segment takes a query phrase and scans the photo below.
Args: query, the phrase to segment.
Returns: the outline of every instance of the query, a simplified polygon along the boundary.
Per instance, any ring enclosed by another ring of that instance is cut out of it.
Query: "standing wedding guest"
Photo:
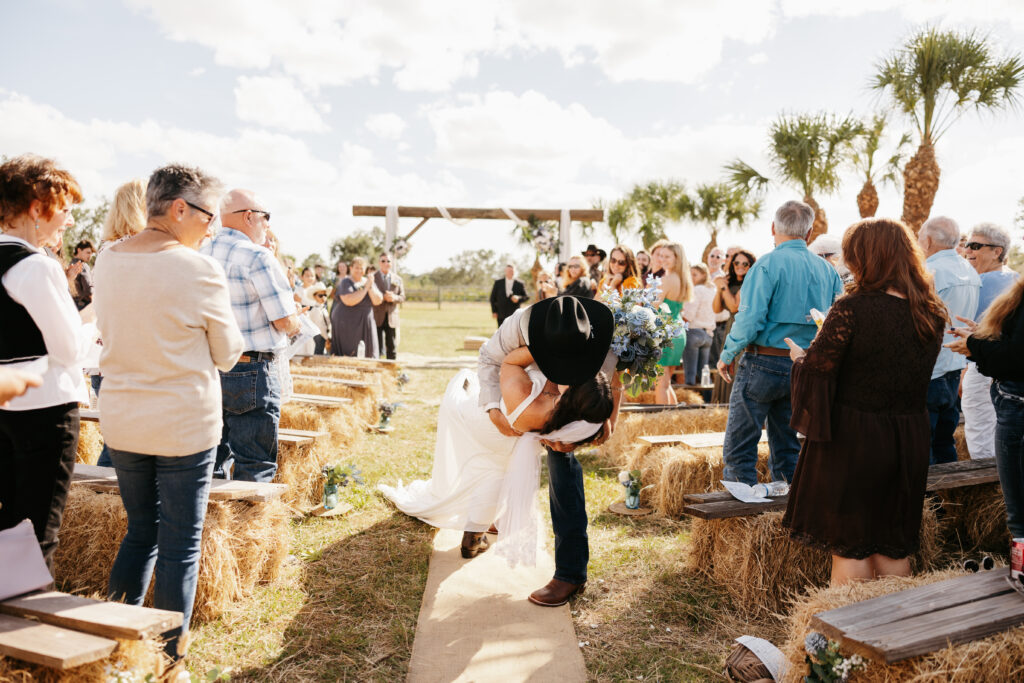
[[[373,307],[383,302],[383,298],[373,281],[365,276],[368,261],[360,256],[352,259],[349,265],[349,275],[342,279],[336,291],[331,317],[332,337],[332,354],[353,357],[357,356],[359,344],[363,342],[365,358],[379,358],[378,334],[374,318]]]
[[[650,269],[651,259],[650,254],[644,250],[640,250],[635,253],[637,265],[639,272],[639,278],[641,282],[645,282]]]
[[[596,292],[597,283],[601,281],[604,273],[602,268],[602,264],[608,254],[602,249],[598,249],[595,244],[590,244],[581,254],[585,258],[587,266],[587,274],[592,284],[592,288]]]
[[[709,352],[708,362],[712,367],[716,366],[727,332],[727,324],[730,319],[729,310],[722,310],[714,313],[716,325]],[[707,281],[717,293],[717,288],[714,284],[717,279],[727,277],[727,273],[723,267],[725,260],[725,251],[716,245],[708,254],[706,264],[708,268],[708,276]]]
[[[992,223],[981,223],[972,229],[966,244],[966,259],[978,273],[981,284],[977,314],[971,319],[977,321],[982,319],[993,300],[1017,280],[1019,275],[1005,266],[1011,240],[1010,233],[1004,228]],[[965,420],[964,427],[966,443],[971,458],[987,458],[995,456],[994,434],[996,427],[996,416],[990,392],[991,379],[980,373],[976,363],[968,359],[967,366],[962,377],[962,389],[961,406]]]
[[[555,286],[561,291],[564,287],[564,283],[566,274],[567,262],[557,262],[555,270]]]
[[[945,307],[932,288],[924,266],[923,254],[906,225],[890,219],[872,218],[856,223],[845,232],[842,249],[854,279],[848,295],[838,300],[828,314],[822,329],[806,351],[792,342],[792,427],[805,435],[783,522],[797,541],[832,553],[832,585],[892,575],[910,575],[909,556],[917,552],[928,467],[930,436],[926,399],[931,371],[939,351],[945,319]]]
[[[91,241],[83,240],[74,246],[74,254],[70,265],[82,264],[74,282],[74,300],[77,308],[81,310],[93,302],[93,277],[90,262],[96,251]]]
[[[521,304],[528,298],[525,287],[525,282],[515,277],[515,266],[510,263],[505,266],[505,276],[494,281],[490,295],[490,304],[493,316],[496,320],[499,327],[511,314],[518,310]]]
[[[826,260],[838,270],[842,255],[842,248],[840,239],[832,235],[824,234],[818,236],[810,246],[808,247],[810,251]]]
[[[400,306],[405,300],[405,293],[403,280],[397,273],[393,272],[393,255],[386,252],[379,256],[379,269],[374,275],[374,283],[382,295],[382,302],[378,305],[374,305],[373,312],[378,338],[378,346],[380,354],[391,360],[396,360],[396,348],[399,337],[399,327],[400,321],[399,310]]]
[[[693,285],[687,260],[682,245],[674,242],[666,242],[657,248],[654,252],[657,265],[663,273],[661,284],[662,289],[659,301],[668,306],[672,317],[681,320],[683,305],[693,299]],[[682,362],[683,352],[687,342],[686,332],[676,339],[664,350],[657,364],[665,369],[658,379],[655,389],[655,404],[674,405],[678,402],[671,383],[676,369]]]
[[[725,258],[726,276],[713,279],[715,296],[712,302],[712,308],[716,315],[726,314],[723,343],[733,325],[740,303],[740,292],[743,281],[756,260],[752,252],[738,248],[732,255]],[[733,385],[716,372],[712,394],[712,403],[729,403]],[[744,352],[742,348],[734,359],[735,364],[742,358]]]
[[[667,238],[663,238],[656,241],[650,248],[651,260],[651,264],[644,282],[645,287],[650,285],[651,280],[663,277],[664,271],[661,266],[659,252],[660,248],[670,242]]]
[[[586,266],[581,256],[572,256],[567,263],[562,294],[574,296],[580,298],[593,298],[594,288],[587,274]]]
[[[287,347],[289,337],[299,333],[299,323],[291,289],[274,254],[264,246],[269,228],[270,214],[252,191],[236,188],[225,195],[220,204],[220,230],[202,245],[201,252],[219,262],[226,274],[234,316],[242,335],[245,350],[231,370],[220,372],[223,401],[223,433],[217,453],[215,475],[246,481],[269,482],[274,478],[277,468],[278,431],[282,390],[277,355]]]
[[[981,374],[992,379],[991,394],[996,414],[996,423],[994,436],[996,465],[1007,512],[1007,524],[1013,538],[1024,538],[1024,278],[1019,278],[988,306],[980,325],[955,328],[956,339],[949,344],[951,350],[966,355],[975,363]]]
[[[684,304],[682,313],[684,321],[688,323],[688,327],[683,355],[683,365],[686,385],[696,385],[704,367],[709,364],[709,354],[715,327],[715,313],[711,305],[717,292],[708,282],[708,268],[703,262],[691,265],[690,271],[693,283],[693,299]]]
[[[923,224],[917,237],[926,256],[926,268],[932,273],[936,291],[949,310],[950,321],[960,317],[973,320],[977,312],[981,283],[977,273],[971,265],[955,251],[960,236],[959,227],[953,219],[943,216],[930,218]],[[928,406],[931,428],[931,464],[954,462],[957,458],[953,433],[959,423],[958,391],[961,373],[966,368],[966,359],[944,347],[937,357],[928,391]]]
[[[313,267],[306,267],[302,269],[300,277],[300,283],[294,291],[298,297],[298,303],[302,306],[312,306],[314,302],[312,295],[314,286],[318,284]]]
[[[110,451],[129,525],[110,573],[108,598],[142,606],[155,569],[153,607],[184,613],[183,626],[171,633],[164,648],[173,661],[184,655],[198,577],[203,526],[218,444],[222,433],[220,372],[231,370],[245,347],[232,309],[225,271],[215,260],[196,251],[215,223],[221,182],[196,168],[173,165],[154,170],[147,185],[147,227],[136,237],[103,251],[96,264],[97,313],[104,342],[101,363],[104,377],[101,430]]]
[[[308,313],[310,319],[319,330],[319,334],[314,337],[314,355],[324,355],[328,349],[331,337],[330,320],[330,314],[327,309],[327,287],[320,281],[312,287],[312,298],[314,302]]]
[[[144,229],[147,221],[146,208],[146,183],[139,179],[134,179],[121,185],[116,191],[102,228],[102,241],[99,249],[100,253],[133,237]],[[97,367],[88,369],[93,392],[98,399],[102,382],[102,375]],[[113,467],[108,446],[104,443],[96,465],[103,467]]]
[[[559,293],[558,289],[554,282],[554,278],[546,271],[541,270],[537,276],[537,300],[539,301],[557,296]]]
[[[776,248],[760,258],[750,270],[742,285],[742,300],[718,363],[719,373],[725,381],[735,380],[730,397],[728,418],[723,453],[725,479],[753,485],[757,482],[757,446],[767,417],[772,479],[791,481],[799,451],[797,436],[791,425],[790,374],[792,363],[784,340],[789,337],[802,347],[808,346],[818,328],[809,315],[811,307],[826,312],[843,289],[840,280],[832,265],[808,251],[806,241],[814,221],[814,209],[801,201],[787,201],[776,211],[771,229]],[[737,366],[737,357],[744,352]]]
[[[326,267],[322,262],[318,262],[314,264],[315,278],[317,282],[323,282],[326,286]]]
[[[83,199],[77,180],[52,160],[25,154],[0,163],[0,319],[3,331],[0,335],[0,362],[7,371],[32,372],[41,365],[42,385],[9,399],[0,413],[0,530],[13,527],[26,518],[31,521],[45,560],[51,567],[73,469],[79,436],[79,401],[89,401],[81,366],[95,339],[93,325],[83,325],[82,315],[91,316],[91,306],[80,313],[71,297],[61,265],[43,252],[43,247],[56,248],[64,230],[73,224],[70,207]]]
[[[607,289],[615,289],[620,295],[623,289],[635,289],[641,286],[640,275],[636,260],[630,248],[621,243],[612,248],[608,260],[608,264],[605,274],[598,287],[599,293]]]

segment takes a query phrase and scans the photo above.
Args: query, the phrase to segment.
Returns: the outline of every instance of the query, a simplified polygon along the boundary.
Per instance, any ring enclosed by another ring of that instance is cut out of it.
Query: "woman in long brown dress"
[[[927,385],[940,347],[946,312],[924,269],[924,257],[911,232],[902,223],[887,219],[867,219],[850,226],[843,239],[843,258],[855,278],[846,295],[833,305],[818,335],[806,353],[787,339],[792,351],[792,426],[806,437],[795,472],[784,522],[794,539],[832,553],[832,584],[910,573],[909,556],[917,551],[929,458],[930,429],[926,404]]]

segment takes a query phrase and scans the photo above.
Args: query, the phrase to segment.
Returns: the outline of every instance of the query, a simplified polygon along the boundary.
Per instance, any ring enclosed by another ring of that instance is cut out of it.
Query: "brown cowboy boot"
[[[531,602],[538,605],[548,607],[556,607],[565,604],[572,597],[583,593],[587,583],[578,584],[574,584],[556,579],[552,579],[547,585],[531,594],[528,599]]]
[[[490,547],[485,532],[472,532],[466,531],[463,536],[461,546],[461,553],[463,558],[470,559],[486,551]]]

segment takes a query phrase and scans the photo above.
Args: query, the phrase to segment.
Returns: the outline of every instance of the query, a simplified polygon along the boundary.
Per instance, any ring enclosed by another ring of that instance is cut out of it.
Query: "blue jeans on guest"
[[[97,466],[106,467],[112,467],[113,465],[110,457],[109,450],[105,443],[104,444],[97,462]],[[90,379],[92,388],[97,397],[99,396],[101,386],[103,377],[100,375],[91,375]]]
[[[800,447],[796,432],[789,426],[792,414],[790,380],[792,361],[788,356],[770,356],[747,352],[740,360],[733,381],[723,452],[724,466],[723,479],[730,481],[737,481],[752,485],[757,484],[757,448],[766,419],[771,457],[771,471],[773,480],[791,481],[799,455]]]
[[[691,327],[687,331],[686,344],[684,348],[683,357],[685,381],[686,385],[696,385],[699,377],[698,373],[708,364],[712,341],[712,337],[706,330]]]
[[[281,408],[281,389],[276,361],[261,360],[253,362],[236,364],[230,371],[221,373],[223,416],[223,433],[216,460],[216,476],[246,481],[271,482],[277,470],[278,432]]]
[[[1016,381],[996,381],[992,382],[990,390],[996,413],[995,446],[995,457],[998,474],[1007,512],[1007,523],[1013,538],[1024,538],[1024,382]]]
[[[953,370],[929,381],[927,393],[927,401],[931,430],[930,464],[954,462],[957,458],[954,437],[954,433],[960,418],[958,391],[960,379],[960,370]]]
[[[198,578],[202,535],[216,449],[212,448],[192,455],[171,457],[147,455],[111,449],[110,453],[117,475],[121,497],[128,517],[128,528],[111,571],[108,590],[108,598],[142,606],[155,566],[154,608],[183,612],[183,626],[166,633],[165,652],[174,659],[178,657],[178,644],[182,634],[187,633],[192,612]]]
[[[582,468],[572,453],[562,453],[548,449],[547,454],[551,519],[555,540],[555,569],[554,578],[573,584],[586,583],[589,558],[589,548],[587,530],[588,522],[585,504]]]

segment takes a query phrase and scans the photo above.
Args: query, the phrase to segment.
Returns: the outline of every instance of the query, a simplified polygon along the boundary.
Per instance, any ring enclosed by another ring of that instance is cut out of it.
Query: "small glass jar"
[[[323,506],[325,510],[331,510],[338,506],[338,485],[334,483],[325,483],[324,487]]]
[[[640,505],[640,489],[639,482],[626,487],[625,507],[629,509],[639,509]]]

